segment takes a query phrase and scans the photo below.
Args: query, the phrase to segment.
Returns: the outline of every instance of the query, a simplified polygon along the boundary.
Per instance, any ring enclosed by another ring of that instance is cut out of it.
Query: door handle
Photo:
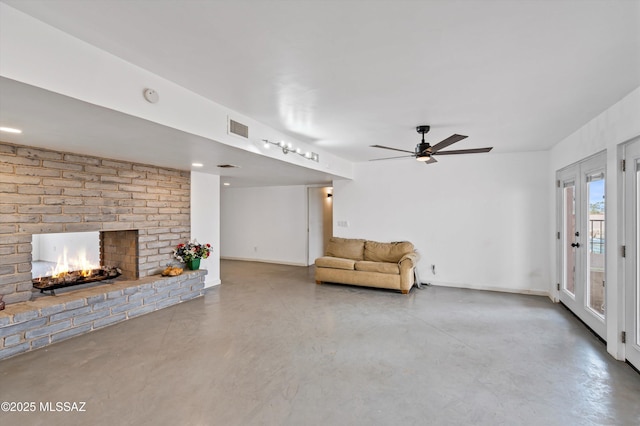
[[[573,243],[572,242],[571,247],[574,247],[579,248],[580,247],[580,243]]]

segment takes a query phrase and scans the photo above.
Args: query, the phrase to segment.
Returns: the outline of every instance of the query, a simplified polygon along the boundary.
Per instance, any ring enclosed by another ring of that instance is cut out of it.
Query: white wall
[[[550,195],[547,189],[548,152],[529,152],[516,154],[499,154],[467,155],[441,158],[438,164],[427,165],[410,159],[356,164],[354,181],[334,181],[334,235],[345,237],[353,237],[384,241],[409,240],[415,245],[421,255],[419,270],[421,281],[439,285],[542,294],[549,294],[549,259],[547,254],[550,229],[548,213],[550,206]],[[430,264],[436,264],[436,276],[431,273]],[[342,221],[348,221],[349,227],[336,226]]]
[[[281,187],[235,188],[223,188],[221,196],[221,254],[222,258],[249,260],[306,266],[307,260],[307,186],[283,186]]]
[[[556,224],[555,188],[554,184],[556,171],[606,149],[607,160],[606,179],[606,236],[606,258],[607,342],[607,350],[618,359],[624,359],[624,346],[620,344],[618,336],[624,328],[624,300],[622,264],[619,249],[623,239],[622,214],[620,207],[622,185],[619,165],[621,144],[634,138],[640,136],[640,89],[639,87],[552,148],[550,152],[550,164],[547,187],[553,202],[548,214],[555,231]],[[553,284],[558,283],[557,257],[557,243],[555,239],[548,242],[549,260]],[[558,293],[555,287],[550,287],[552,298],[558,300]]]
[[[207,269],[208,273],[205,279],[205,288],[220,284],[221,283],[220,272],[220,253],[221,249],[220,238],[220,176],[196,172],[191,172],[191,238],[196,239],[200,243],[210,243],[213,247],[213,251],[209,258],[201,260],[200,268]]]

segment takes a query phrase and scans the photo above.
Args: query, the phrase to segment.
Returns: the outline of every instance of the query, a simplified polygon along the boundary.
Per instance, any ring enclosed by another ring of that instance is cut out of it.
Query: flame
[[[54,278],[60,278],[72,272],[79,272],[81,276],[88,277],[92,275],[92,270],[97,268],[100,266],[91,263],[87,258],[84,250],[79,251],[76,259],[68,260],[68,251],[66,247],[64,247],[62,256],[58,258],[56,266],[51,268],[49,275]]]

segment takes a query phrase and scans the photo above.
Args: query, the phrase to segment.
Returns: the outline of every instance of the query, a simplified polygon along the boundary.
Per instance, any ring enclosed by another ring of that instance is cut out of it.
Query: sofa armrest
[[[415,251],[413,251],[404,255],[399,261],[398,264],[400,268],[400,274],[401,280],[400,285],[400,289],[404,294],[408,293],[414,284],[415,278],[414,269],[417,265],[417,263],[420,258],[419,254]]]
[[[419,254],[416,251],[405,254],[399,261],[398,263],[400,266],[404,262],[408,260],[410,261],[410,267],[416,266],[420,258]]]

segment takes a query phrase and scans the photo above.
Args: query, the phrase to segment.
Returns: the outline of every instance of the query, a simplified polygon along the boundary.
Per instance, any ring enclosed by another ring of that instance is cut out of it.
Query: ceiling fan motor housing
[[[422,142],[416,146],[416,155],[420,157],[423,156],[427,155],[429,154],[425,151],[431,147],[430,143]]]

